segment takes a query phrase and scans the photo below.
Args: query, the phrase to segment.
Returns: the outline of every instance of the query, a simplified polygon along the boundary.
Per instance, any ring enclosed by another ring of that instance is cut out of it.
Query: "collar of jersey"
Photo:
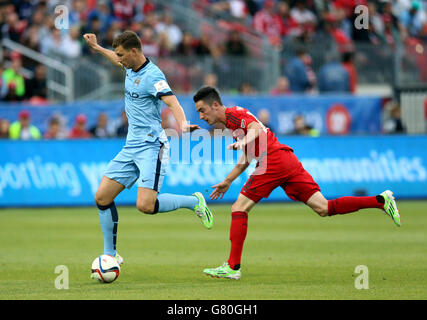
[[[131,70],[136,73],[137,72],[138,72],[144,68],[150,61],[147,57],[146,60],[136,71]]]

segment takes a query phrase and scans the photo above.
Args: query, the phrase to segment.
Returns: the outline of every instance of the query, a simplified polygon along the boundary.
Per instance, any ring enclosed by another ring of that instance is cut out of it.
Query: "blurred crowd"
[[[239,30],[240,36],[256,32],[267,37],[272,45],[283,52],[281,64],[281,77],[272,92],[278,92],[277,87],[288,83],[287,90],[283,89],[283,93],[336,92],[356,93],[358,79],[355,64],[366,66],[363,72],[374,70],[385,73],[384,77],[392,81],[390,65],[394,65],[393,52],[399,43],[403,45],[405,54],[409,57],[408,62],[419,75],[414,75],[415,79],[427,82],[427,53],[427,1],[418,0],[298,0],[202,0],[199,5],[202,11],[219,19],[226,19],[229,26]],[[361,52],[362,47],[369,50]],[[311,52],[306,48],[312,48]]]
[[[351,49],[352,41],[368,41],[374,44],[385,43],[394,43],[397,36],[404,40],[408,37],[415,37],[427,41],[427,30],[426,1],[420,0],[321,0],[201,0],[198,5],[206,11],[220,16],[224,14],[241,23],[249,29],[251,28],[267,36],[273,44],[280,45],[290,37],[296,37],[305,40],[318,36],[324,33],[330,34],[343,50]],[[363,26],[362,11],[354,9],[360,5],[364,5],[369,13],[369,24]]]
[[[280,75],[276,83],[272,83],[269,91],[271,95],[286,95],[294,93],[327,92],[357,93],[358,74],[354,62],[358,43],[368,43],[374,46],[393,48],[397,42],[411,43],[416,53],[425,48],[416,45],[427,43],[427,1],[423,0],[260,0],[211,0],[189,1],[195,13],[217,20],[217,25],[228,32],[226,38],[221,41],[214,41],[212,30],[189,30],[175,22],[171,10],[152,0],[0,0],[0,39],[10,39],[44,55],[57,55],[66,59],[97,58],[96,54],[87,46],[82,37],[83,33],[95,33],[101,45],[111,49],[114,37],[126,29],[131,29],[140,35],[145,55],[159,60],[159,64],[170,80],[176,92],[191,92],[195,86],[186,79],[192,76],[198,79],[197,86],[204,85],[223,87],[227,78],[215,69],[208,70],[194,66],[196,58],[208,57],[216,61],[225,61],[225,57],[256,59],[249,44],[245,40],[246,35],[264,35],[276,49],[283,51],[290,47],[294,48],[292,55],[282,60]],[[0,101],[25,101],[35,105],[47,103],[47,78],[48,66],[41,65],[16,51],[3,50],[0,62]],[[125,129],[101,124],[109,121],[100,115],[98,127],[86,128],[87,120],[83,114],[75,119],[75,125],[67,130],[59,118],[53,118],[47,132],[39,133],[37,128],[21,124],[20,137],[66,138],[83,137],[123,136]],[[339,54],[314,70],[312,57],[307,49],[307,43],[334,43]],[[222,91],[246,95],[258,94],[257,88],[251,81],[257,74],[250,74],[248,66],[231,60],[231,65],[238,66],[243,72],[251,75]],[[399,116],[399,108],[389,108],[389,120],[383,131],[404,130],[399,122],[391,119]],[[1,137],[16,137],[17,125],[4,119],[0,123]],[[68,18],[59,22],[69,24],[67,29],[56,28],[58,15],[64,11],[55,11],[62,4],[68,8]],[[295,132],[313,132],[301,117],[295,119]],[[363,27],[362,11],[355,13],[356,5],[365,5],[369,10],[367,28]],[[419,62],[419,68],[427,80],[427,65],[422,58]],[[166,111],[161,117],[170,128],[171,117]],[[172,62],[177,57],[182,57],[179,64]],[[31,118],[25,113],[18,120]],[[358,22],[362,27],[356,27]]]
[[[356,42],[366,42],[379,46],[386,45],[393,46],[398,41],[427,41],[427,26],[426,1],[418,0],[321,0],[209,0],[191,1],[194,11],[217,20],[219,25],[229,31],[228,37],[221,42],[213,41],[212,34],[203,30],[188,30],[176,23],[170,10],[151,0],[6,0],[0,0],[0,39],[8,38],[42,54],[55,54],[70,59],[94,55],[82,39],[84,33],[95,33],[102,46],[111,48],[114,37],[126,29],[132,29],[141,36],[145,56],[163,59],[161,66],[173,81],[175,74],[180,81],[176,81],[177,92],[189,92],[193,89],[190,83],[180,86],[184,77],[196,74],[193,57],[211,57],[217,61],[224,57],[251,57],[251,52],[243,36],[249,34],[261,34],[268,38],[280,51],[289,44],[298,44],[294,58],[284,60],[280,78],[276,84],[271,84],[271,94],[284,94],[309,91],[315,89],[321,92],[333,91],[355,92],[357,81],[356,71],[352,62]],[[0,99],[8,101],[30,101],[36,103],[46,101],[46,68],[19,53],[4,51],[0,68]],[[304,51],[304,44],[315,42],[323,43],[331,41],[338,47],[341,57],[327,63],[324,69],[313,72],[310,55]],[[243,79],[229,88],[231,92],[246,94],[258,93],[255,87],[250,81]],[[68,8],[67,22],[67,29],[59,29],[54,26],[61,11],[54,12],[61,4]],[[363,26],[361,12],[355,13],[354,8],[360,4],[369,7],[369,22],[366,28],[357,28],[357,22]],[[220,75],[203,71],[199,74],[200,82],[213,81],[212,78]],[[185,62],[175,65],[167,57],[184,57]],[[221,77],[219,85],[226,81],[227,77]]]

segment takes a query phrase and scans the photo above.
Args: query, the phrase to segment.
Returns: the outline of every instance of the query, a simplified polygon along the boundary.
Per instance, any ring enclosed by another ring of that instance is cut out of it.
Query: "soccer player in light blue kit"
[[[113,45],[114,51],[106,49],[99,45],[94,34],[85,34],[84,38],[90,47],[107,58],[110,62],[126,71],[125,88],[125,109],[129,122],[129,128],[125,146],[109,164],[95,195],[95,201],[99,209],[100,223],[104,238],[104,254],[113,255],[121,265],[124,259],[118,255],[116,247],[118,215],[114,200],[118,194],[136,183],[138,188],[136,208],[140,211],[147,214],[153,214],[175,210],[179,208],[187,208],[194,211],[206,228],[210,229],[213,224],[213,217],[201,193],[197,192],[192,195],[159,194],[163,182],[169,155],[169,143],[166,135],[161,126],[161,119],[160,114],[161,100],[169,107],[183,132],[190,132],[200,128],[196,125],[188,125],[184,111],[170,88],[162,71],[143,54],[139,37],[133,31],[126,31],[114,38]]]

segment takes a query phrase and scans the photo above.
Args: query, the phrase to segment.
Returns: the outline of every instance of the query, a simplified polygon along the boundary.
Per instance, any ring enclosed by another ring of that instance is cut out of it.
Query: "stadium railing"
[[[218,78],[218,87],[224,92],[238,92],[239,86],[246,81],[260,94],[266,94],[275,86],[278,75],[283,74],[286,63],[295,55],[296,47],[293,43],[286,43],[278,57],[259,59],[252,54],[245,56],[223,56],[216,58],[209,56],[184,56],[174,55],[163,57],[150,57],[164,72],[176,92],[181,93],[191,93],[202,85],[204,76],[213,72]],[[393,49],[382,46],[377,46],[367,43],[357,43],[354,63],[358,78],[358,85],[374,85],[381,88],[390,88],[382,91],[391,92],[397,83],[407,83],[410,78],[414,81],[421,81],[420,67],[413,63],[414,58],[405,52],[405,47]],[[317,74],[323,65],[332,60],[340,60],[338,48],[332,43],[316,42],[305,46],[312,58],[312,70]],[[123,80],[122,72],[107,62],[94,58],[89,58],[90,62],[85,59],[79,59],[79,64],[85,61],[86,65],[90,65],[95,69],[102,70],[109,74],[107,88],[119,88]],[[89,97],[103,97],[100,92],[104,92],[106,99],[118,97],[117,93],[122,91],[113,90],[111,93],[99,83],[92,93],[76,95],[77,99]],[[94,76],[94,74],[85,72],[84,76]],[[84,88],[90,87],[89,83]]]
[[[354,46],[354,62],[358,77],[358,84],[382,84],[393,85],[396,71],[399,70],[394,67],[399,65],[401,58],[395,51],[386,46],[376,46],[369,43],[357,42]],[[295,56],[297,48],[303,46],[312,59],[311,67],[316,74],[323,65],[331,61],[340,61],[340,53],[337,45],[330,41],[326,41],[314,40],[313,42],[302,45],[291,41],[284,42],[283,49],[281,55],[281,65],[284,66],[291,58]]]
[[[48,79],[47,83],[48,91],[48,98],[52,100],[54,97],[58,97],[60,101],[65,101],[69,102],[74,100],[74,78],[75,74],[70,66],[56,59],[44,55],[9,39],[6,38],[1,41],[1,47],[12,51],[16,51],[25,56],[46,66],[48,71]]]
[[[260,80],[255,84],[257,91],[268,92],[271,88],[271,84],[274,84],[280,75],[280,51],[272,45],[266,37],[260,34],[254,32],[250,29],[242,29],[241,25],[231,23],[222,19],[216,19],[202,14],[194,9],[195,1],[169,0],[158,0],[158,5],[161,10],[170,12],[176,24],[183,30],[188,30],[196,36],[200,36],[203,33],[208,33],[213,45],[224,44],[226,41],[230,32],[234,30],[238,30],[241,37],[248,49],[250,58],[247,58],[248,63],[258,67],[256,77]],[[252,74],[249,71],[249,75],[245,81],[255,80]],[[241,68],[244,73],[244,68]]]
[[[47,95],[49,101],[54,101],[71,102],[90,94],[99,89],[105,87],[112,82],[110,73],[102,68],[99,64],[95,64],[85,59],[71,59],[55,54],[44,55],[9,39],[4,39],[1,43],[1,47],[10,51],[16,51],[28,58],[46,66],[47,70]]]
[[[399,47],[395,54],[395,62],[394,66],[396,75],[394,85],[394,98],[400,103],[402,115],[402,121],[406,128],[408,134],[422,134],[427,132],[427,45],[416,39],[409,39],[404,46]]]
[[[418,84],[411,84],[401,85],[395,88],[396,99],[400,102],[402,117],[402,121],[406,129],[408,134],[425,134],[427,131],[427,83],[420,83]]]

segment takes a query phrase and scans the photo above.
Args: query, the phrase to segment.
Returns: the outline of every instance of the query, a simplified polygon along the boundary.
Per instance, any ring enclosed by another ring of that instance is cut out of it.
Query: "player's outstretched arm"
[[[175,95],[168,95],[166,96],[162,96],[161,98],[163,102],[167,105],[172,112],[180,128],[183,133],[187,132],[191,132],[201,128],[197,125],[189,125],[187,122],[185,114],[183,109]]]
[[[222,199],[225,193],[226,193],[230,186],[233,181],[242,173],[246,170],[249,165],[249,162],[247,157],[245,153],[244,152],[236,165],[233,169],[223,181],[211,187],[214,189],[210,195],[210,199],[213,200]]]
[[[115,52],[111,50],[104,48],[97,43],[97,39],[95,34],[88,33],[83,35],[83,36],[85,40],[88,44],[90,48],[101,54],[105,57],[113,64],[120,67],[120,68],[124,69],[123,65],[119,62],[119,59]]]

